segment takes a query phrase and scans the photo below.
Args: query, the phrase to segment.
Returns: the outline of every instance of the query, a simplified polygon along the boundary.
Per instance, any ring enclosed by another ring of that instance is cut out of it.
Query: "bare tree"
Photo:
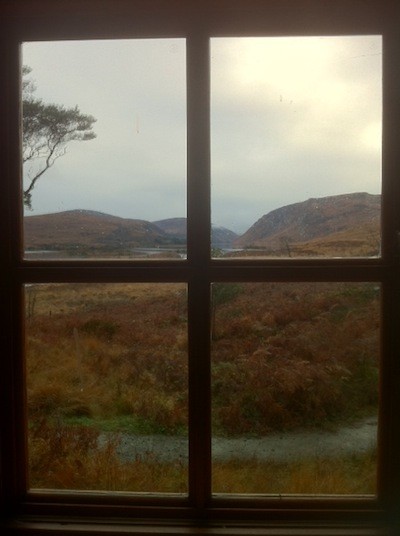
[[[68,109],[61,105],[46,104],[40,99],[35,98],[34,93],[36,88],[32,81],[26,78],[32,70],[24,65],[23,70],[22,92],[23,108],[23,152],[24,176],[27,186],[24,190],[24,204],[31,209],[32,197],[32,191],[40,177],[51,167],[57,159],[66,154],[67,144],[71,141],[86,141],[97,137],[92,128],[96,119],[89,115],[81,114],[77,106]]]

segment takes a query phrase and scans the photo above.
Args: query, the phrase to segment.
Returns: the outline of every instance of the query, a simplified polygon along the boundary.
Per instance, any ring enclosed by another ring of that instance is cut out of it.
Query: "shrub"
[[[101,439],[98,431],[92,428],[77,426],[67,426],[57,421],[51,422],[45,419],[31,422],[29,433],[29,484],[31,488],[121,491],[168,492],[181,493],[187,491],[187,467],[180,462],[160,463],[149,456],[143,460],[123,461],[118,456],[119,434],[109,434]]]
[[[118,328],[116,324],[112,322],[101,319],[91,319],[85,322],[81,327],[82,331],[88,334],[94,335],[102,339],[111,340],[116,332]]]

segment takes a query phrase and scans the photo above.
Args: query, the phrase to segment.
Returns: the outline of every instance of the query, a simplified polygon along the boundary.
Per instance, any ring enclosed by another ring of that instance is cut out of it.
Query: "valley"
[[[380,286],[374,283],[256,283],[212,283],[211,338],[211,402],[213,491],[219,493],[304,494],[374,494],[376,490],[377,415],[379,392]],[[189,382],[187,288],[185,283],[44,283],[25,286],[25,329],[30,487],[38,488],[186,493],[188,484],[187,454],[189,417]],[[380,197],[361,192],[301,202],[266,213],[240,237],[225,228],[212,227],[212,256],[226,258],[375,257],[380,253]],[[27,260],[47,260],[68,258],[178,260],[186,259],[186,218],[175,218],[152,222],[117,217],[82,209],[39,216],[27,216],[24,221]]]
[[[377,256],[380,252],[380,196],[363,193],[353,193],[304,201],[276,209],[262,216],[241,236],[224,227],[212,226],[211,241],[213,256],[242,258],[251,257],[340,257]],[[103,258],[182,258],[186,252],[186,218],[173,218],[151,222],[119,217],[88,210],[73,210],[58,213],[24,217],[25,250],[27,258]]]

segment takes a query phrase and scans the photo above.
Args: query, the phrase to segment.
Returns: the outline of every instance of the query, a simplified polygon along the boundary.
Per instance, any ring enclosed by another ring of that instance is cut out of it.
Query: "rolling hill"
[[[320,198],[313,198],[306,201],[285,206],[272,211],[263,216],[241,236],[234,241],[234,248],[260,249],[274,255],[295,255],[314,256],[337,255],[341,256],[356,255],[375,255],[379,253],[380,231],[380,195],[373,195],[366,193],[354,193]]]
[[[27,249],[40,249],[49,250],[83,248],[89,248],[108,249],[141,247],[167,244],[171,241],[160,228],[149,222],[144,220],[122,218],[90,210],[72,210],[52,214],[28,216],[24,218],[25,245]]]
[[[170,219],[161,220],[153,222],[153,223],[169,236],[177,238],[186,241],[186,218],[172,218]],[[230,248],[238,235],[232,231],[226,228],[212,225],[211,237],[212,247],[219,248]]]
[[[217,248],[236,248],[243,251],[231,253],[232,256],[264,255],[271,256],[371,256],[379,254],[380,240],[380,196],[366,193],[352,193],[309,200],[281,207],[264,215],[240,237],[225,227],[212,226],[212,247]],[[152,222],[136,219],[123,218],[89,210],[71,210],[52,214],[28,216],[24,218],[24,230],[25,246],[27,250],[66,250],[81,253],[96,250],[108,253],[130,251],[134,248],[153,248],[184,247],[186,243],[186,218],[173,218]]]
[[[25,245],[27,250],[68,250],[72,252],[76,250],[100,250],[105,251],[128,250],[134,248],[147,248],[177,246],[186,246],[186,218],[174,218],[152,222],[136,219],[123,218],[91,210],[71,210],[62,212],[42,215],[28,216],[24,218],[24,229]],[[212,227],[212,241],[213,247],[230,247],[237,235],[231,231],[222,227]]]

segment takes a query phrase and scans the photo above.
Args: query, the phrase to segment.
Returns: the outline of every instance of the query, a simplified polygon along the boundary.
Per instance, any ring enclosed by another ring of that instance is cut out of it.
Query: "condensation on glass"
[[[215,283],[212,287],[212,416],[213,429],[212,448],[212,472],[213,492],[234,494],[375,495],[377,474],[377,434],[380,320],[380,286],[375,283]]]
[[[23,66],[22,77],[23,129],[22,141],[24,220],[24,253],[26,259],[112,258],[127,259],[184,259],[186,255],[186,75],[184,39],[135,39],[137,40],[30,42],[24,43],[22,48]]]
[[[345,36],[336,37],[215,38],[211,40],[211,125],[212,221],[221,238],[220,244],[214,244],[213,256],[225,258],[373,257],[380,256],[382,88],[382,49],[381,36]]]
[[[187,428],[188,412],[187,301],[185,284],[122,284],[118,283],[104,284],[49,284],[25,284],[25,319],[29,488],[174,493],[187,493],[188,441]]]

